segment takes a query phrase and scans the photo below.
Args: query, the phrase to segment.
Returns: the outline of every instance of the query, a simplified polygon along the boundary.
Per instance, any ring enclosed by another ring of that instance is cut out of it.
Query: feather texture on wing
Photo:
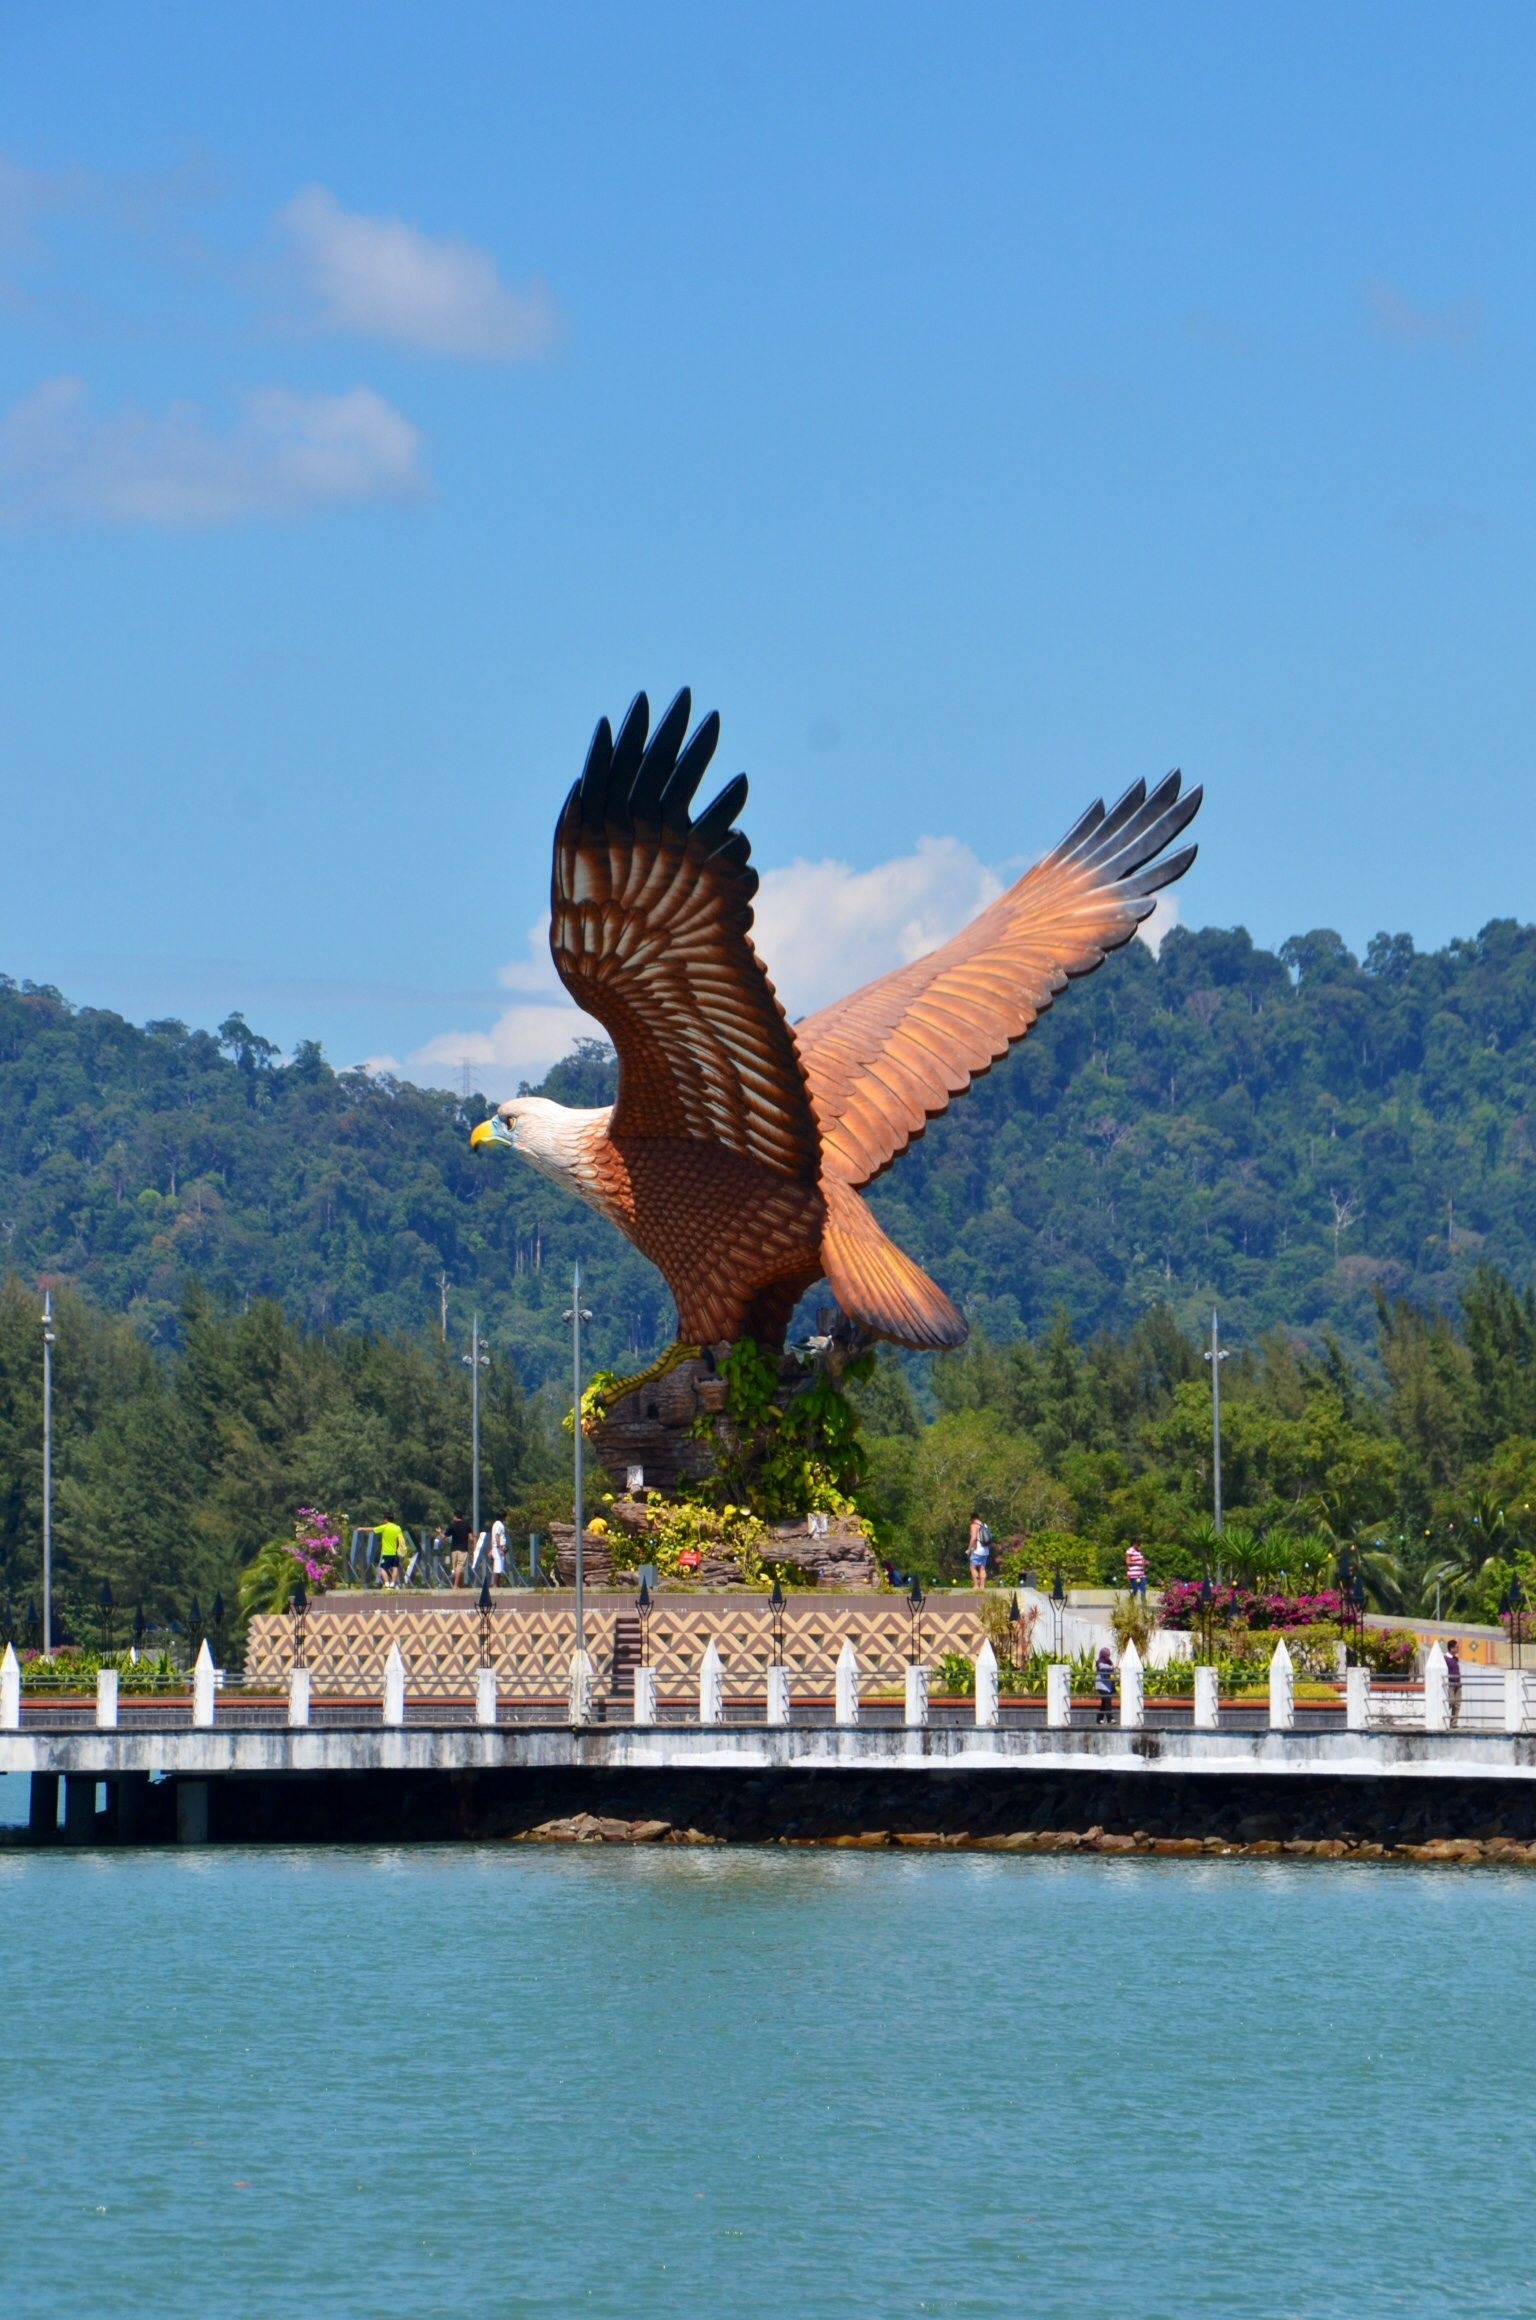
[[[756,878],[746,837],[733,826],[748,786],[738,775],[696,819],[690,804],[717,745],[719,720],[711,713],[685,743],[691,696],[682,690],[650,736],[647,697],[638,695],[615,739],[606,719],[599,722],[582,775],[568,796],[557,827],[552,888],[551,948],[560,978],[575,1001],[607,1029],[620,1061],[612,1135],[719,1145],[778,1173],[816,1181],[820,1164],[819,1138],[792,1033],[750,938]]]
[[[880,1175],[950,1102],[1024,1036],[1070,978],[1089,972],[1136,931],[1157,890],[1181,876],[1195,856],[1194,846],[1156,860],[1199,810],[1200,789],[1182,795],[1176,771],[1149,793],[1137,782],[1108,814],[1097,801],[1056,848],[950,942],[797,1024],[795,1034],[822,1134],[824,1175],[858,1188]]]

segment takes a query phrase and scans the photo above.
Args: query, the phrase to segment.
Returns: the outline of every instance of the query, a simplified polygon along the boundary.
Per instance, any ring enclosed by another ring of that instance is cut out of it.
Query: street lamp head
[[[637,1607],[642,1618],[647,1616],[651,1610],[652,1598],[648,1578],[642,1576],[637,1601]]]
[[[1053,1575],[1053,1582],[1051,1592],[1051,1600],[1058,1608],[1065,1602],[1065,1590],[1062,1570],[1058,1566]]]
[[[291,1599],[291,1607],[295,1617],[302,1617],[307,1609],[307,1595],[302,1578],[296,1580]]]
[[[912,1579],[909,1594],[909,1601],[911,1608],[914,1613],[921,1611],[925,1602],[925,1597],[920,1578],[915,1574]]]
[[[483,1579],[478,1599],[479,1610],[483,1613],[489,1613],[492,1608],[492,1594],[489,1574]]]
[[[780,1577],[776,1572],[770,1599],[770,1606],[776,1612],[783,1610],[785,1603],[785,1598]]]
[[[114,1599],[112,1587],[109,1579],[103,1579],[100,1595],[100,1602],[102,1609],[110,1611],[114,1606]]]

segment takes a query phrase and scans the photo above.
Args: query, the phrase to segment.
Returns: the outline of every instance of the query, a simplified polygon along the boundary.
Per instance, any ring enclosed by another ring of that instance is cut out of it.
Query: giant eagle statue
[[[862,1194],[951,1103],[1022,1038],[1070,979],[1093,971],[1150,914],[1154,894],[1184,874],[1197,850],[1164,851],[1189,825],[1201,801],[1173,772],[1150,791],[1138,780],[1109,812],[1096,801],[1051,852],[949,942],[792,1026],[751,940],[757,876],[736,819],[748,792],[740,774],[697,816],[691,802],[718,743],[719,716],[711,712],[688,737],[690,694],[682,690],[650,734],[648,699],[638,695],[616,736],[603,718],[556,826],[550,941],[557,973],[574,1000],[609,1032],[619,1063],[614,1105],[576,1110],[536,1096],[517,1097],[473,1130],[472,1145],[502,1144],[611,1220],[662,1273],[676,1301],[680,1341],[705,1347],[747,1336],[777,1350],[801,1294],[824,1276],[844,1313],[870,1334],[916,1350],[955,1347],[967,1325],[947,1295],[885,1233]]]

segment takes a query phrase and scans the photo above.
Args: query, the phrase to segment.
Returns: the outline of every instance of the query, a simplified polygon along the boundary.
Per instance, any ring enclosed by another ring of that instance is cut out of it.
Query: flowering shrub
[[[1343,1597],[1335,1590],[1292,1596],[1257,1592],[1228,1582],[1213,1587],[1208,1616],[1213,1626],[1281,1630],[1340,1623],[1344,1612]],[[1163,1590],[1159,1624],[1171,1629],[1199,1631],[1207,1615],[1202,1601],[1200,1584],[1189,1581],[1170,1581]]]
[[[334,1584],[339,1567],[342,1541],[342,1523],[318,1509],[305,1507],[296,1512],[294,1544],[288,1549],[311,1591],[322,1591]]]

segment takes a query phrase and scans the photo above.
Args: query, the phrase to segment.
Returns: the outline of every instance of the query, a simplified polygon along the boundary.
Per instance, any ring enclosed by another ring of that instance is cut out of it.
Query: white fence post
[[[924,1728],[929,1722],[929,1679],[926,1665],[908,1662],[905,1672],[905,1694],[904,1717],[905,1725],[910,1728]]]
[[[1203,1664],[1196,1666],[1194,1673],[1194,1697],[1193,1720],[1194,1728],[1202,1730],[1219,1730],[1219,1686],[1218,1671],[1214,1666]]]
[[[288,1722],[290,1727],[307,1727],[311,1719],[311,1675],[308,1667],[295,1667],[290,1671],[289,1687]]]
[[[193,1723],[195,1728],[211,1728],[215,1721],[215,1698],[214,1663],[206,1637],[201,1644],[194,1668],[193,1693]]]
[[[398,1643],[392,1643],[385,1661],[382,1712],[382,1722],[385,1727],[401,1728],[405,1721],[405,1666]]]
[[[724,1722],[724,1685],[723,1668],[716,1640],[711,1636],[701,1663],[699,1714],[700,1725],[718,1725]]]
[[[476,1724],[481,1727],[494,1727],[498,1721],[498,1695],[497,1676],[494,1667],[482,1666],[477,1672],[476,1705]]]
[[[997,1727],[1000,1719],[999,1692],[999,1673],[995,1652],[990,1639],[985,1639],[976,1659],[974,1680],[975,1722],[978,1727]]]
[[[856,1725],[859,1720],[859,1671],[857,1657],[851,1636],[845,1640],[836,1665],[835,1689],[836,1693],[835,1720],[838,1725]]]
[[[1366,1665],[1352,1665],[1345,1670],[1346,1730],[1363,1732],[1369,1730],[1371,1718],[1371,1671]]]
[[[1276,1644],[1269,1671],[1269,1725],[1271,1729],[1290,1729],[1294,1727],[1294,1666],[1283,1636]]]
[[[574,1726],[587,1726],[593,1721],[594,1675],[590,1656],[584,1649],[573,1652],[570,1664],[568,1696],[568,1720]]]
[[[97,1677],[96,1700],[96,1724],[98,1729],[115,1729],[118,1724],[118,1705],[119,1675],[116,1669],[99,1667]]]
[[[14,1731],[21,1728],[21,1674],[20,1665],[12,1645],[8,1641],[4,1654],[0,1659],[0,1730]]]
[[[1440,1641],[1435,1639],[1424,1661],[1424,1730],[1441,1732],[1450,1729],[1450,1694],[1449,1677],[1445,1654]]]
[[[787,1727],[791,1720],[789,1670],[781,1664],[773,1664],[767,1670],[766,1724],[772,1727]]]
[[[1134,1641],[1128,1641],[1122,1656],[1120,1672],[1120,1723],[1123,1728],[1140,1729],[1145,1723],[1143,1662]]]
[[[654,1725],[657,1721],[657,1677],[655,1668],[649,1665],[635,1668],[634,1681],[633,1721],[637,1725]]]
[[[1505,1670],[1504,1693],[1504,1728],[1507,1733],[1518,1734],[1525,1729],[1525,1679],[1521,1669],[1512,1667]]]
[[[1046,1721],[1049,1729],[1065,1729],[1071,1726],[1071,1666],[1062,1662],[1053,1662],[1047,1665],[1046,1706]]]

